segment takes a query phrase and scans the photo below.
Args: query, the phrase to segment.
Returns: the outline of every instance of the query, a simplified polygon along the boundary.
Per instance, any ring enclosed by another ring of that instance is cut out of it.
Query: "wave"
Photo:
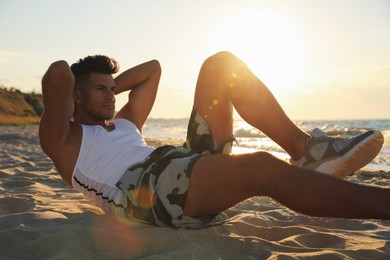
[[[384,136],[384,146],[389,146],[390,148],[390,130],[386,130],[382,131],[382,133]]]
[[[250,137],[254,138],[259,137],[267,137],[263,133],[258,130],[253,128],[251,129],[241,128],[239,128],[234,130],[234,135],[237,137]]]
[[[390,170],[390,120],[353,120],[347,121],[340,120],[336,121],[296,121],[298,127],[308,132],[315,128],[319,128],[327,134],[331,136],[344,137],[351,137],[373,129],[382,131],[384,138],[384,144],[382,149],[378,155],[369,165],[370,168]],[[287,156],[281,147],[275,143],[263,133],[241,120],[234,121],[234,134],[238,141],[237,147],[259,150],[263,150],[280,153]],[[185,139],[187,130],[188,119],[149,119],[143,130],[144,137],[162,140],[167,140],[181,142]]]

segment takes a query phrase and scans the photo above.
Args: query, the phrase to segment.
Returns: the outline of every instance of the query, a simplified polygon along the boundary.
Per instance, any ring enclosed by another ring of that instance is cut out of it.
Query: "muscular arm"
[[[70,120],[73,115],[74,109],[73,93],[74,77],[68,65],[65,61],[56,61],[49,67],[42,80],[42,88],[44,107],[39,129],[40,141],[42,148],[55,163],[61,146],[65,145],[69,142],[70,136]]]
[[[159,62],[156,60],[152,60],[127,70],[119,75],[115,78],[116,88],[116,94],[130,90],[128,101],[126,105],[120,110],[116,116],[116,118],[124,118],[133,122],[141,132],[143,126],[153,106],[156,96],[161,73],[161,68]]]

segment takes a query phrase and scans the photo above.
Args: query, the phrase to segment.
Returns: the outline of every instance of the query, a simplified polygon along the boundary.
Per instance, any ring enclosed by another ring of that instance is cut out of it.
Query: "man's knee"
[[[234,60],[238,58],[233,54],[231,52],[225,51],[221,51],[219,52],[218,52],[206,59],[205,63],[210,62],[219,62],[226,63],[228,61]]]
[[[237,57],[233,54],[227,51],[221,51],[211,56],[205,60],[202,66],[202,69],[211,69],[217,71],[219,70],[225,72],[226,70],[230,71],[234,71],[234,69],[243,65],[243,62]]]
[[[237,166],[243,169],[247,169],[250,173],[248,174],[260,174],[264,176],[268,174],[273,174],[277,171],[279,171],[283,168],[288,167],[287,163],[277,158],[273,155],[268,152],[264,151],[257,151],[256,153],[237,155]]]
[[[250,172],[252,176],[247,176],[250,181],[246,184],[249,186],[245,187],[254,194],[251,195],[272,196],[275,191],[274,187],[276,183],[283,181],[285,175],[290,173],[289,170],[291,166],[284,161],[267,152],[260,151],[252,154],[248,159],[247,164],[242,168],[248,168],[252,169]]]
[[[253,153],[249,163],[252,163],[257,166],[255,167],[266,168],[270,167],[275,168],[279,168],[286,165],[287,164],[283,161],[275,157],[275,156],[268,152],[264,151],[258,151],[254,153]]]

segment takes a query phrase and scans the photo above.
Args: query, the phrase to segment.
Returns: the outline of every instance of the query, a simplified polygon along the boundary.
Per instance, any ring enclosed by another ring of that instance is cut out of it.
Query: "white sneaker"
[[[363,167],[374,159],[379,152],[384,142],[384,137],[380,131],[369,131],[351,138],[344,138],[330,137],[317,128],[311,132],[311,136],[308,140],[308,146],[303,157],[296,161],[290,159],[291,164],[305,168],[312,169],[327,174],[339,177],[345,177],[353,173]]]

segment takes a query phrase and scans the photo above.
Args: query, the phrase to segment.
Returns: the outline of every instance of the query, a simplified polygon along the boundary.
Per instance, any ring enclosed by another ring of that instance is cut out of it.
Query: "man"
[[[118,64],[112,59],[100,55],[87,57],[69,67],[65,61],[54,62],[43,77],[42,84],[45,110],[40,123],[40,140],[43,150],[51,158],[64,180],[105,210],[123,216],[151,223],[176,227],[201,227],[211,222],[217,214],[252,196],[269,196],[292,209],[305,214],[322,217],[359,218],[390,218],[390,190],[358,185],[345,181],[334,176],[344,177],[362,167],[375,157],[384,143],[381,132],[371,131],[351,139],[332,138],[317,130],[309,135],[297,127],[285,114],[269,90],[247,67],[241,60],[227,52],[220,52],[207,59],[201,68],[196,87],[193,109],[188,128],[187,140],[184,147],[165,146],[156,149],[147,145],[141,135],[142,128],[152,108],[156,95],[161,72],[159,62],[153,60],[126,70],[114,79],[111,74],[118,71]],[[232,115],[233,107],[250,124],[269,136],[291,156],[291,165],[265,152],[237,155],[230,154],[233,139]],[[115,95],[129,90],[128,102],[114,117]]]

